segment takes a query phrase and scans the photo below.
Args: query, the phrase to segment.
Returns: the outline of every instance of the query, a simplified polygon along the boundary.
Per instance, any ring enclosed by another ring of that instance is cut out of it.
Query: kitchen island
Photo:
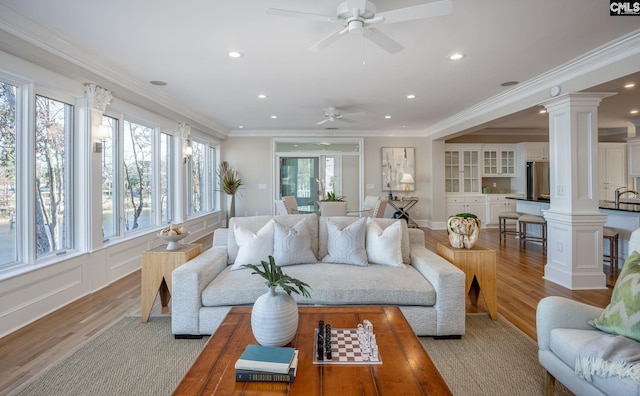
[[[623,261],[627,258],[630,253],[628,250],[628,244],[631,232],[640,228],[640,204],[630,203],[621,203],[617,206],[613,201],[599,201],[599,206],[600,212],[607,215],[607,219],[605,226],[618,230],[620,245],[619,258]],[[550,209],[550,200],[544,199],[537,199],[517,198],[513,197],[512,199],[516,200],[516,210],[523,213],[537,215],[543,215],[543,211]],[[604,247],[604,254],[608,254],[609,247],[607,242]]]

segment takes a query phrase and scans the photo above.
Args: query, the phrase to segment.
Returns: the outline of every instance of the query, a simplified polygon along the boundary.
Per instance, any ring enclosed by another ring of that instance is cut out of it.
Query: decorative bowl
[[[179,241],[183,239],[189,235],[188,231],[187,233],[175,235],[166,235],[158,234],[157,236],[168,243],[166,250],[176,250],[180,248],[180,246]]]

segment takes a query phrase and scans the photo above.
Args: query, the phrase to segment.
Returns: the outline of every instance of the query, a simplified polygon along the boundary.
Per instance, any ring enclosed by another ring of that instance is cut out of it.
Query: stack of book
[[[296,374],[298,359],[298,352],[295,348],[263,346],[250,344],[245,349],[235,365],[236,373],[236,381],[243,382],[293,382]]]

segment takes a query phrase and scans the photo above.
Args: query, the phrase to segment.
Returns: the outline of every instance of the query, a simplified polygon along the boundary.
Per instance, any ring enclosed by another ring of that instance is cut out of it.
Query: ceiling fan
[[[329,107],[324,109],[325,115],[325,119],[322,120],[316,123],[316,125],[321,125],[328,122],[333,122],[338,121],[350,123],[356,123],[356,121],[351,119],[345,118],[341,113],[336,107]]]
[[[337,6],[336,16],[330,16],[283,9],[267,8],[266,13],[273,15],[297,17],[340,24],[341,28],[323,39],[308,49],[315,52],[325,48],[347,33],[358,32],[391,54],[401,51],[404,47],[379,30],[370,26],[384,23],[388,24],[446,15],[452,12],[452,0],[440,0],[414,6],[386,11],[381,13],[376,13],[376,7],[372,2],[365,0],[346,0]]]

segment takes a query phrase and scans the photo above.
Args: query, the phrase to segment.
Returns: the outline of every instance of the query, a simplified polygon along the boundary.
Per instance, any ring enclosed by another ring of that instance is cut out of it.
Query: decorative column
[[[606,277],[603,271],[603,226],[608,216],[599,212],[598,197],[598,133],[597,108],[601,100],[612,94],[588,92],[589,93],[571,93],[556,97],[542,103],[549,113],[550,183],[552,187],[550,209],[544,212],[548,230],[547,263],[545,267],[544,278],[570,289],[598,289],[606,287]]]
[[[175,199],[174,208],[174,223],[182,223],[186,221],[187,217],[188,181],[190,166],[190,159],[186,157],[186,148],[191,137],[190,135],[191,129],[190,125],[183,123],[179,124],[180,139],[175,139],[174,148],[174,152],[180,153],[180,156],[174,162],[175,168],[175,180],[174,187],[176,191],[174,195]]]
[[[85,94],[86,110],[78,112],[86,118],[83,123],[86,128],[86,133],[81,133],[80,139],[85,141],[78,147],[84,147],[83,154],[87,156],[86,161],[80,162],[88,165],[75,168],[83,174],[81,179],[86,181],[88,188],[82,189],[81,194],[86,194],[77,204],[91,206],[79,213],[90,213],[84,224],[85,230],[87,249],[91,251],[97,250],[103,246],[102,223],[102,139],[99,133],[103,115],[112,98],[112,92],[94,84],[85,84]]]

